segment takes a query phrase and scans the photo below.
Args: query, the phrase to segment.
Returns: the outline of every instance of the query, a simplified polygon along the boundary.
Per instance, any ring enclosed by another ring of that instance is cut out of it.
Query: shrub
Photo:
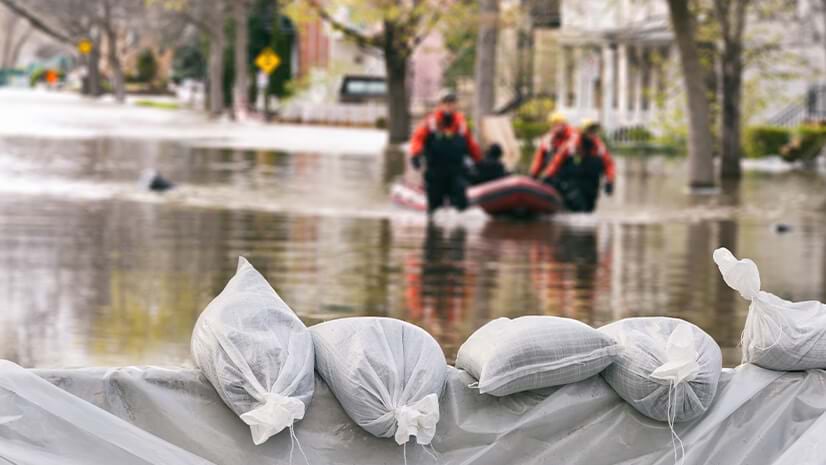
[[[535,148],[534,141],[548,131],[549,127],[547,120],[548,114],[554,110],[555,106],[553,100],[549,98],[538,98],[529,101],[519,107],[514,114],[512,120],[512,124],[515,135],[520,141],[522,155],[521,160],[529,160]]]
[[[744,154],[750,158],[757,158],[772,155],[780,154],[784,145],[788,144],[791,138],[791,129],[777,126],[753,126],[746,129],[743,144]]]
[[[817,157],[826,143],[826,127],[813,125],[805,125],[798,128],[792,133],[790,142],[785,145],[781,150],[784,160],[792,162],[797,160],[810,161]]]
[[[36,68],[31,74],[29,78],[30,87],[35,87],[38,83],[46,81],[46,73],[51,70],[57,73],[57,77],[60,82],[65,78],[65,73],[61,70],[52,69],[46,68]]]
[[[538,98],[529,101],[518,108],[515,113],[513,119],[513,125],[516,136],[520,139],[531,141],[545,133],[548,129],[547,117],[550,112],[552,112],[555,106],[553,100],[549,98]]]
[[[627,140],[637,142],[648,142],[652,141],[654,137],[651,131],[646,128],[642,126],[636,126],[628,129],[626,136]]]
[[[34,87],[40,82],[44,79],[45,71],[47,71],[43,68],[38,68],[33,70],[29,77],[29,81],[30,87]]]
[[[152,83],[156,78],[158,70],[158,65],[153,52],[148,48],[141,51],[137,59],[136,68],[136,81],[144,83]]]

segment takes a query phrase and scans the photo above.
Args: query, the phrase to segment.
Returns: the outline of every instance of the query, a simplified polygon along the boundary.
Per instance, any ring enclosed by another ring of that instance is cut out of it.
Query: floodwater
[[[31,367],[188,363],[191,329],[199,313],[232,275],[239,254],[248,257],[307,324],[345,316],[374,315],[400,318],[424,327],[443,345],[449,360],[469,333],[494,317],[539,314],[568,316],[598,326],[624,317],[662,315],[684,318],[706,329],[723,347],[727,366],[738,363],[737,345],[748,305],[724,285],[710,257],[720,244],[759,263],[764,288],[789,300],[826,299],[826,179],[811,172],[748,172],[741,184],[703,195],[687,194],[682,160],[657,157],[620,159],[618,190],[594,215],[563,215],[551,220],[516,222],[486,218],[481,212],[439,215],[431,225],[418,214],[394,208],[387,199],[390,180],[399,173],[400,163],[381,156],[283,153],[196,148],[172,142],[100,139],[71,140],[6,138],[0,141],[0,336],[0,357]],[[165,195],[144,192],[135,180],[145,168],[156,167],[181,187]],[[790,224],[790,232],[780,234],[774,224]]]

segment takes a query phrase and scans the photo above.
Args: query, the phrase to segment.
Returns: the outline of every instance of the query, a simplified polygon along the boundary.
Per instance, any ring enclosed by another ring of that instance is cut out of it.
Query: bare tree
[[[219,0],[209,15],[209,31],[210,35],[209,48],[208,70],[209,92],[209,112],[211,116],[216,117],[222,114],[225,106],[223,86],[224,74],[224,50],[226,41],[225,34],[225,5],[223,1]]]
[[[225,102],[223,87],[224,75],[224,49],[226,45],[226,38],[225,29],[227,0],[154,0],[170,14],[174,15],[182,21],[194,27],[208,39],[207,99],[208,111],[212,116],[219,116],[224,112]]]
[[[683,82],[685,87],[688,112],[688,120],[689,139],[688,143],[689,159],[689,183],[691,187],[706,187],[714,185],[714,173],[712,155],[712,137],[710,119],[710,110],[704,83],[705,73],[700,58],[695,37],[695,27],[694,18],[685,0],[668,0],[671,21],[680,55]]]
[[[100,0],[101,4],[101,13],[98,22],[102,30],[107,42],[107,60],[111,73],[111,82],[113,92],[117,101],[121,103],[125,102],[126,98],[125,80],[118,48],[118,33],[116,23],[117,20],[116,15],[120,12],[114,12],[112,9],[124,6],[122,0],[119,0],[118,6],[113,6],[112,0]]]
[[[26,0],[25,5],[17,0],[0,0],[12,12],[28,21],[32,27],[54,39],[59,43],[71,45],[82,39],[91,39],[94,45],[92,51],[84,60],[86,67],[86,78],[82,89],[85,94],[94,96],[101,95],[99,64],[100,60],[100,37],[98,33],[92,9],[93,2],[84,0]]]
[[[2,53],[0,53],[0,68],[10,68],[15,66],[18,60],[22,48],[25,43],[31,36],[35,29],[27,24],[23,18],[11,12],[7,13],[0,11],[0,18],[2,18],[2,37],[0,37],[0,43],[2,43]]]
[[[478,30],[475,72],[476,94],[474,112],[477,136],[480,134],[483,118],[492,112],[495,102],[495,87],[497,47],[499,12],[499,0],[482,0],[481,5],[479,31]]]
[[[65,33],[41,20],[38,16],[38,14],[24,7],[15,0],[0,0],[0,4],[2,4],[15,14],[25,19],[35,28],[59,41],[68,42],[72,39]]]
[[[824,54],[824,71],[826,71],[826,0],[820,0],[820,12],[822,24],[821,25],[821,38]]]
[[[247,0],[235,0],[233,3],[233,14],[235,26],[235,40],[234,44],[235,66],[235,74],[233,90],[233,97],[234,113],[237,118],[243,118],[248,110],[249,75],[248,70],[248,37],[249,31],[247,18],[249,10],[249,5]]]

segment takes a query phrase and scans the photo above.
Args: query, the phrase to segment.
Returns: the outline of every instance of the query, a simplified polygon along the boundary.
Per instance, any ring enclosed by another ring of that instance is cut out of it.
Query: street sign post
[[[280,65],[281,61],[280,57],[269,47],[263,50],[256,58],[255,63],[261,70],[268,75],[270,74]]]
[[[83,55],[87,55],[91,53],[92,52],[93,46],[92,42],[88,39],[83,39],[77,43],[77,50]]]

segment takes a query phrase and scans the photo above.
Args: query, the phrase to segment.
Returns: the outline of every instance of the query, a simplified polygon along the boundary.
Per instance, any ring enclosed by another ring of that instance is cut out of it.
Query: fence
[[[279,110],[279,117],[281,121],[293,123],[372,127],[382,125],[386,118],[386,106],[382,104],[354,104],[332,103],[320,103],[292,102],[287,104]]]

